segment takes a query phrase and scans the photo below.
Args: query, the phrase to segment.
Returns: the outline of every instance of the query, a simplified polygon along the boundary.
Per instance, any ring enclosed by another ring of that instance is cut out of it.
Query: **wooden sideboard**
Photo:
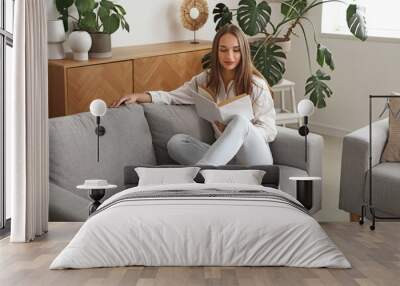
[[[88,61],[60,60],[49,60],[48,68],[49,90],[49,117],[56,117],[89,111],[89,104],[93,99],[101,98],[109,105],[113,101],[121,96],[135,92],[142,92],[152,90],[164,90],[169,91],[178,87],[195,75],[201,72],[201,58],[211,50],[211,42],[203,41],[196,45],[181,41],[147,45],[113,48],[113,57],[106,59],[92,59]]]

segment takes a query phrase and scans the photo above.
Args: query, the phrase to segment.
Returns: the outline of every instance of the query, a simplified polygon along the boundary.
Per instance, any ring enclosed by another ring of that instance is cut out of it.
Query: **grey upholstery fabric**
[[[145,115],[148,121],[152,135],[154,148],[158,164],[177,164],[169,157],[166,146],[168,141],[174,134],[182,133],[190,135],[202,141],[210,144],[215,140],[213,130],[210,124],[206,121],[198,117],[198,116],[193,105],[175,105],[153,104],[143,104]]]
[[[86,179],[97,178],[106,179],[111,183],[123,186],[123,169],[125,165],[140,164],[156,164],[154,151],[152,147],[152,140],[149,128],[141,105],[130,105],[116,109],[109,109],[100,122],[106,129],[105,135],[100,138],[100,162],[97,162],[97,138],[94,131],[96,126],[94,117],[90,113],[86,113],[49,119],[50,184],[59,188],[50,188],[51,197],[50,204],[50,221],[57,217],[54,211],[56,203],[62,199],[58,195],[62,196],[60,189],[76,194],[83,198],[87,198],[87,191],[76,191],[76,186],[82,183]],[[77,215],[81,210],[81,206],[71,200],[69,213],[63,212],[63,220],[72,221],[77,220]],[[110,196],[112,192],[107,191],[106,197]],[[83,221],[87,216],[79,218]]]
[[[400,163],[396,162],[386,162],[377,165],[373,168],[372,172],[373,192],[373,202],[379,209],[383,210],[386,214],[393,215],[400,215],[400,209],[399,205],[400,199]],[[367,200],[369,197],[369,184],[366,184],[365,192]],[[377,214],[379,215],[379,210]],[[367,179],[369,175],[368,173]]]
[[[191,135],[205,142],[210,143],[214,142],[214,134],[211,125],[197,116],[193,106],[183,106],[154,104],[134,105],[136,104],[108,110],[101,123],[106,127],[106,134],[100,140],[100,163],[96,161],[96,150],[95,119],[90,113],[85,113],[50,119],[49,125],[50,151],[50,219],[62,221],[84,221],[87,216],[87,206],[90,202],[86,191],[77,191],[75,186],[90,178],[106,179],[111,183],[117,184],[121,187],[107,192],[105,198],[129,186],[123,184],[124,166],[140,165],[173,164],[166,151],[166,144],[171,136],[177,133],[183,133]],[[305,175],[322,176],[322,157],[323,141],[321,135],[309,134],[308,141],[309,160],[307,165],[304,161],[304,138],[297,134],[297,130],[279,127],[276,140],[270,145],[275,164],[279,165],[281,174],[280,185],[282,190],[295,195],[295,183],[288,181],[288,177]],[[321,183],[317,182],[314,186],[314,206],[310,213],[314,213],[320,209],[321,189]]]
[[[368,169],[369,145],[369,126],[366,126],[345,136],[343,140],[340,187],[339,208],[348,212],[356,214],[360,214],[361,210],[361,205],[364,201],[365,191],[367,184],[366,177]],[[372,126],[372,133],[373,137],[372,142],[372,166],[375,166],[380,163],[380,158],[386,142],[388,133],[388,120],[386,119],[376,122]]]
[[[197,166],[195,167],[199,167],[204,170],[205,169],[233,170],[249,169],[254,170],[262,170],[266,172],[262,180],[262,185],[275,188],[278,188],[279,184],[280,172],[279,168],[276,166],[257,165],[253,166],[240,166],[236,165],[214,166]],[[137,167],[166,168],[164,167],[174,168],[183,167],[180,165],[161,165],[153,166],[147,165],[145,166],[142,165],[138,166],[126,166],[124,170],[124,185],[134,186],[138,185],[139,177],[135,169]],[[204,179],[199,171],[194,180],[198,183],[204,183]]]
[[[294,181],[289,180],[289,177],[299,177],[308,176],[308,173],[304,170],[299,169],[294,167],[282,165],[276,165],[279,167],[280,171],[280,184],[279,189],[283,190],[293,196],[296,197],[296,182]],[[314,192],[314,198],[313,209],[317,207],[317,205],[319,210],[320,205],[317,201],[316,203],[315,195],[316,197],[316,192]]]

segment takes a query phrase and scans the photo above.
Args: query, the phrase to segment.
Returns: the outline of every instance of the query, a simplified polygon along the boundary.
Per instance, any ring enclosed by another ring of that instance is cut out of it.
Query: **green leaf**
[[[87,13],[83,14],[79,23],[79,27],[82,31],[83,30],[90,32],[95,32],[96,30],[96,14],[93,12],[85,12]]]
[[[95,0],[75,0],[75,5],[78,11],[79,15],[82,15],[89,12],[93,12],[96,6],[96,4]]]
[[[253,59],[254,66],[261,72],[268,82],[270,86],[277,84],[283,77],[285,70],[285,64],[284,59],[286,59],[286,55],[283,52],[281,47],[277,45],[270,43],[265,45],[262,41],[258,41],[251,44],[251,52]]]
[[[56,0],[55,2],[57,11],[61,14],[65,11],[64,10],[69,8],[73,4],[74,0]]]
[[[101,6],[102,6],[110,10],[114,8],[115,4],[113,2],[105,0],[101,0],[100,5]]]
[[[63,20],[63,24],[65,32],[69,31],[68,30],[68,11],[69,10],[65,9],[61,12],[61,16],[58,18]]]
[[[304,9],[307,7],[307,0],[285,0],[281,5],[281,13],[285,16],[289,18],[295,17],[300,15],[302,14]]]
[[[118,29],[120,25],[120,21],[119,17],[115,14],[111,14],[113,15],[107,17],[101,18],[101,22],[103,23],[103,32],[109,34],[115,33],[114,32]]]
[[[68,30],[68,14],[69,16],[68,10],[73,4],[74,0],[56,0],[55,2],[57,11],[60,13],[60,16],[57,18],[63,20],[63,24],[65,32],[69,31]]]
[[[115,6],[114,10],[118,9],[120,11],[118,12],[117,13],[122,15],[126,15],[126,12],[124,8],[120,5],[115,4]]]
[[[347,23],[348,26],[352,34],[357,38],[363,41],[367,40],[367,34],[366,21],[364,15],[356,4],[352,4],[348,6],[346,15]]]
[[[214,9],[213,10],[214,18],[214,22],[217,23],[216,28],[215,30],[218,31],[219,29],[227,24],[231,24],[232,22],[232,13],[226,5],[222,3],[218,3]]]
[[[110,14],[110,10],[105,8],[106,7],[100,6],[98,10],[98,13],[97,14],[101,19],[109,16]]]
[[[125,21],[124,20],[125,27],[124,27],[127,32],[130,32],[130,28],[129,24]]]
[[[239,25],[244,32],[248,35],[252,36],[257,34],[265,30],[267,25],[270,20],[271,8],[267,2],[263,1],[257,4],[255,0],[242,0],[239,2],[239,6],[237,14],[237,20]]]
[[[320,66],[323,67],[324,63],[325,63],[329,66],[331,70],[334,70],[335,67],[334,64],[331,51],[326,47],[324,45],[318,44],[317,49],[317,61]]]
[[[205,54],[202,59],[201,61],[202,65],[202,68],[205,70],[210,68],[211,66],[211,59],[212,53],[210,52],[206,54]]]
[[[327,81],[331,79],[329,75],[325,74],[322,70],[317,70],[316,74],[308,78],[306,82],[305,92],[305,96],[310,95],[310,99],[314,104],[317,108],[322,108],[326,107],[325,97],[330,97],[333,93],[332,91],[324,81]]]

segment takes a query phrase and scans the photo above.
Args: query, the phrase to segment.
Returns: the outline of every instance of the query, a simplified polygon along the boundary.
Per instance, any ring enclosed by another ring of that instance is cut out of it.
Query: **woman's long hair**
[[[240,28],[232,24],[228,24],[219,29],[213,40],[211,55],[211,66],[208,75],[207,87],[213,91],[217,95],[220,89],[220,76],[222,73],[222,67],[219,62],[218,57],[219,43],[222,36],[228,33],[232,34],[237,38],[239,45],[241,55],[241,59],[236,69],[234,81],[236,90],[235,91],[237,96],[244,93],[251,95],[252,93],[252,76],[256,75],[264,79],[263,75],[255,68],[252,62],[249,43],[245,35]]]

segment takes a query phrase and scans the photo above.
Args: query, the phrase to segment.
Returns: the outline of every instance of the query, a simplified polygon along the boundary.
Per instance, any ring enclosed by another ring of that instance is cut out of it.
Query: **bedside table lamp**
[[[298,104],[298,113],[304,118],[303,121],[303,126],[300,127],[298,131],[300,135],[305,137],[305,159],[306,163],[308,161],[307,146],[307,136],[309,132],[308,123],[308,117],[312,115],[314,111],[314,105],[311,100],[307,99],[302,99]]]
[[[90,107],[90,113],[96,117],[96,122],[97,126],[95,130],[95,134],[97,135],[97,162],[99,162],[99,137],[104,135],[106,130],[105,130],[104,126],[100,126],[100,117],[104,116],[107,110],[107,107],[105,102],[104,101],[100,99],[96,99],[91,102]]]
[[[289,179],[296,182],[296,196],[297,200],[301,202],[307,210],[311,210],[313,205],[313,182],[322,180],[320,177],[303,176],[305,177],[289,177]],[[309,161],[308,160],[307,143],[307,135],[309,134],[308,121],[308,117],[312,115],[314,111],[314,104],[308,99],[302,99],[298,104],[298,112],[303,118],[303,124],[298,131],[300,135],[305,137],[305,162]]]

